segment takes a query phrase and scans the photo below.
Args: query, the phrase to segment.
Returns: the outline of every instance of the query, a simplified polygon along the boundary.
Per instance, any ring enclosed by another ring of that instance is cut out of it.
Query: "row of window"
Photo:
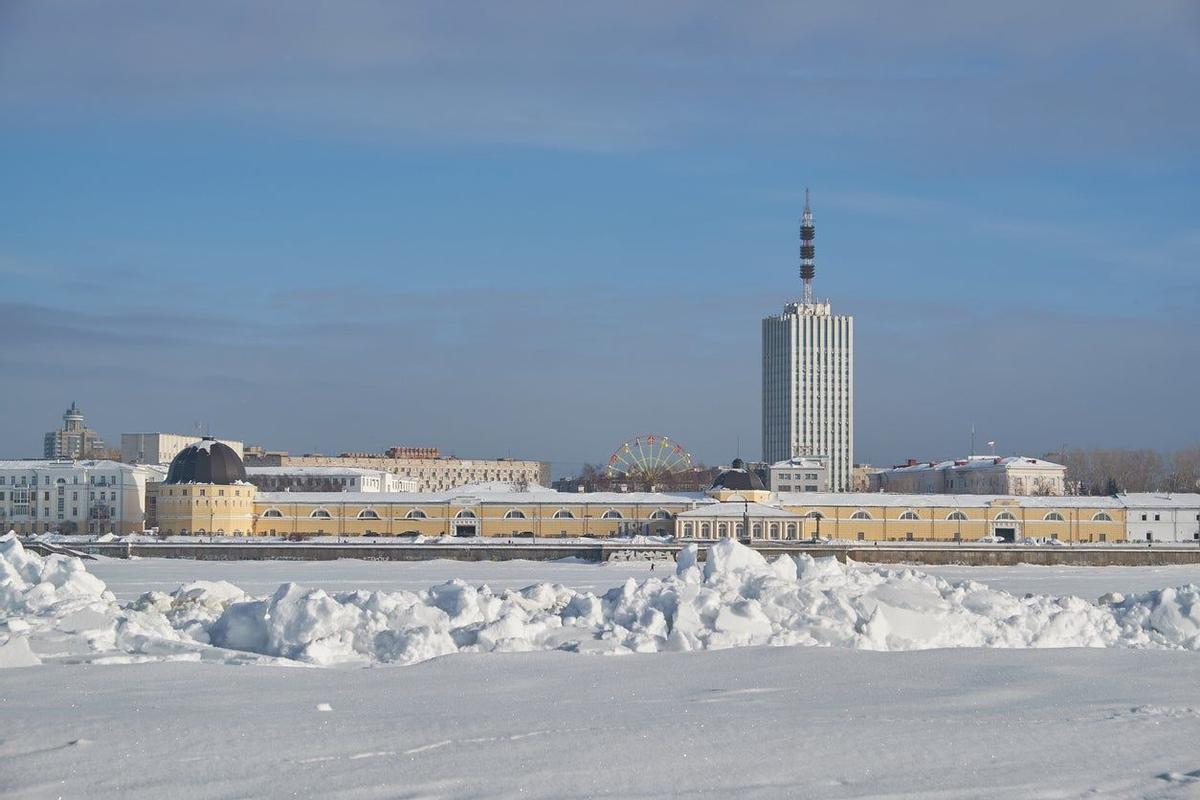
[[[180,496],[189,496],[189,489],[184,488],[180,490]],[[197,490],[199,496],[206,496],[206,489],[201,488]],[[218,489],[217,496],[225,496],[225,489]],[[241,489],[234,489],[234,496],[241,497]],[[168,489],[167,494],[172,497],[175,493],[175,489]]]
[[[955,510],[949,513],[945,518],[949,521],[968,521],[968,517],[963,512]],[[1043,521],[1066,522],[1065,517],[1061,513],[1052,511],[1043,516]],[[1092,517],[1092,521],[1099,522],[1113,522],[1112,517],[1107,512],[1096,512]],[[855,512],[850,516],[850,520],[870,520],[874,519],[868,512],[861,510]],[[993,521],[1017,521],[1016,517],[1010,512],[1001,512],[994,517]],[[921,520],[920,516],[915,512],[910,510],[902,513],[897,519],[901,520]],[[812,511],[809,516],[816,513]]]
[[[1161,521],[1161,516],[1158,512],[1153,515],[1153,521]],[[1148,515],[1144,513],[1141,516],[1141,521],[1148,521]],[[1196,521],[1200,521],[1200,513],[1197,513],[1195,516]]]
[[[375,510],[367,508],[359,512],[356,518],[376,520],[382,519]],[[329,511],[323,508],[316,508],[309,514],[309,518],[332,519]],[[649,516],[649,520],[666,520],[671,518],[671,513],[663,509],[658,509]],[[626,519],[619,511],[611,509],[601,514],[601,519],[614,520]],[[504,519],[526,519],[527,515],[519,509],[511,509],[504,514]],[[412,509],[405,515],[404,519],[427,519],[428,515],[420,509]],[[567,509],[559,509],[553,515],[553,519],[576,519],[575,514]],[[478,519],[477,513],[464,508],[455,515],[455,519]],[[276,508],[269,508],[263,514],[263,518],[283,518],[283,512]]]

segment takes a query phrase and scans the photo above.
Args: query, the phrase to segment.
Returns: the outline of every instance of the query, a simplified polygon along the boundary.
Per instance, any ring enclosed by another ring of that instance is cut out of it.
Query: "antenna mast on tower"
[[[803,304],[809,305],[813,304],[812,281],[815,274],[814,256],[815,252],[814,240],[815,232],[809,198],[809,191],[806,187],[806,199],[800,227],[800,275],[803,281]]]

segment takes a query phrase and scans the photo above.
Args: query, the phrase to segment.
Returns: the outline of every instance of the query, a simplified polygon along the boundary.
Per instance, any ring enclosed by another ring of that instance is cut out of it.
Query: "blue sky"
[[[592,9],[555,4],[227,3],[9,4],[0,10],[0,308],[8,344],[0,353],[0,453],[31,456],[72,398],[108,438],[128,430],[189,430],[202,419],[217,433],[294,451],[373,450],[397,443],[432,444],[459,455],[544,457],[561,473],[639,433],[667,433],[709,464],[759,452],[759,321],[797,293],[796,226],[806,186],[812,187],[817,226],[817,292],[857,319],[857,458],[878,463],[961,454],[972,424],[1003,451],[1037,453],[1062,445],[1172,448],[1194,443],[1200,376],[1200,148],[1200,11],[1194,3],[918,3],[881,9],[876,3],[608,4]]]

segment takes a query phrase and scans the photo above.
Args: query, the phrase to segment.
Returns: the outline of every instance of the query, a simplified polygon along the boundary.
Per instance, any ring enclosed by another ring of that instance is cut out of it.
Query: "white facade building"
[[[1066,466],[1036,458],[1015,456],[973,456],[966,458],[934,462],[918,462],[912,459],[907,464],[872,473],[869,477],[870,491],[919,494],[976,494],[1031,495],[1064,495]]]
[[[853,456],[854,395],[853,390],[853,317],[832,315],[830,303],[789,303],[780,315],[762,320],[762,444],[764,461],[773,463],[799,457],[822,455],[828,459],[828,487],[832,492],[849,490],[854,461]]]
[[[1126,509],[1127,539],[1131,542],[1185,542],[1200,543],[1200,493],[1127,493],[1116,496]]]
[[[769,468],[769,489],[773,492],[829,492],[829,482],[828,459],[817,457],[797,457],[772,464]]]
[[[122,460],[127,463],[150,464],[169,464],[174,457],[187,446],[201,440],[201,436],[154,432],[156,433],[121,433],[121,450]],[[241,441],[217,439],[222,443],[233,449],[240,458],[244,458],[244,447]]]
[[[246,467],[247,480],[263,492],[359,492],[376,493],[417,492],[422,491],[420,481],[382,470],[348,467],[293,467]]]
[[[831,304],[813,299],[815,230],[807,191],[800,229],[800,276],[803,282],[803,299],[786,305],[782,314],[762,320],[762,459],[770,464],[799,457],[823,456],[828,462],[828,490],[838,492],[850,490],[853,476],[853,317],[832,315]]]
[[[130,465],[106,460],[69,461],[30,461],[0,461],[0,531],[14,530],[21,534],[52,532],[66,533],[123,534],[143,531],[146,516],[146,482],[163,480],[167,471],[157,466]]]

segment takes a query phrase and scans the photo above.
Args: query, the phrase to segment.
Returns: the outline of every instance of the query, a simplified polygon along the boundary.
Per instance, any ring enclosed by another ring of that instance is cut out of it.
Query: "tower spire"
[[[806,186],[805,204],[801,221],[800,234],[800,275],[803,281],[803,303],[810,306],[813,302],[812,283],[815,272],[814,258],[815,252],[814,242],[815,230],[813,223],[809,192]]]

